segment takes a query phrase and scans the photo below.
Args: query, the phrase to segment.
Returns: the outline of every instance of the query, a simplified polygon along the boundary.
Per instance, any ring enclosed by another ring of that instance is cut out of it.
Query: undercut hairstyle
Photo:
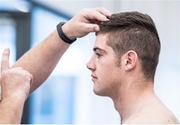
[[[128,51],[133,50],[137,53],[138,57],[140,60],[142,68],[142,70],[146,79],[149,79],[154,80],[154,77],[159,58],[160,48],[160,40],[154,23],[150,16],[137,12],[132,11],[134,12],[125,12],[114,14],[113,13],[111,17],[109,17],[109,21],[102,22],[98,25],[100,25],[100,32],[97,33],[108,33],[108,37],[107,44],[108,45],[112,48],[118,57],[120,57]]]

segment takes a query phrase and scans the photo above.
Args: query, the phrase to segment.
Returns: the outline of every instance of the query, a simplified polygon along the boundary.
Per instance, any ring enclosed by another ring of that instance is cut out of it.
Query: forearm
[[[22,67],[26,70],[30,72],[33,76],[33,82],[31,85],[31,91],[33,91],[35,89],[42,83],[46,80],[55,67],[59,60],[63,54],[67,49],[69,46],[68,44],[63,42],[59,37],[57,32],[55,31],[50,35],[42,42],[34,48],[30,50],[20,58],[14,66],[16,67],[17,66]]]
[[[24,104],[24,102],[18,102],[16,103],[15,97],[14,99],[10,99],[1,101],[0,104],[0,124],[19,124],[21,120],[22,113]]]

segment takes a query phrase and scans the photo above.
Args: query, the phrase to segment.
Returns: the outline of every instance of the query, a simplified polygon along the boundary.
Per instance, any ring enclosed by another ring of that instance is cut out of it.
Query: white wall
[[[138,0],[133,1],[128,0],[124,1],[116,0],[107,1],[93,0],[47,0],[37,0],[56,8],[64,11],[73,15],[78,12],[82,9],[88,7],[95,7],[102,6],[114,12],[127,11],[138,11],[149,14],[154,20],[158,30],[162,45],[160,57],[160,62],[158,66],[155,83],[155,89],[158,95],[165,104],[172,110],[180,121],[180,76],[180,49],[179,51],[180,43],[180,14],[180,1],[165,1],[161,0],[157,1],[150,1]],[[92,83],[90,79],[89,73],[85,67],[85,65],[89,58],[91,53],[91,49],[89,46],[93,46],[95,38],[92,33],[88,38],[81,39],[82,44],[76,43],[70,48],[71,50],[79,56],[78,52],[82,58],[77,63],[73,64],[74,68],[71,73],[75,73],[79,77],[77,89],[76,108],[75,113],[75,123],[119,123],[119,117],[117,113],[114,109],[111,99],[99,97],[94,95],[92,91]],[[73,63],[69,62],[68,64],[70,65]],[[69,58],[71,53],[69,52]]]

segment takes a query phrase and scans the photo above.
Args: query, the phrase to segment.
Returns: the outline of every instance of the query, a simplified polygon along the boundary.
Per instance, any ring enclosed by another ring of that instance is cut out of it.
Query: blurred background
[[[74,15],[84,8],[103,7],[108,9],[114,13],[126,11],[138,11],[149,14],[153,18],[160,36],[162,48],[161,49],[160,60],[156,74],[155,83],[155,91],[160,98],[165,104],[176,116],[180,121],[180,48],[180,0],[146,0],[148,1],[140,0],[0,0],[0,53],[2,53],[3,49],[7,47],[11,48],[11,65],[24,53],[31,48],[36,46],[40,42],[44,40],[50,33],[56,29],[56,25],[61,21],[67,21]],[[85,37],[80,39],[72,45],[64,55],[54,71],[46,82],[33,93],[27,101],[25,105],[22,123],[41,124],[45,123],[70,124],[120,124],[120,119],[118,114],[115,110],[111,99],[104,97],[100,97],[95,95],[92,90],[93,85],[90,77],[90,73],[86,68],[86,64],[92,53],[92,49],[95,39],[95,35],[92,33]]]

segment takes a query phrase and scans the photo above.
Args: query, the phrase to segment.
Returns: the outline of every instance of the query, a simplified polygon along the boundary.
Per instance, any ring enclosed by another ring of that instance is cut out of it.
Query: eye
[[[95,52],[95,55],[98,57],[96,58],[100,58],[102,55],[99,53]]]

